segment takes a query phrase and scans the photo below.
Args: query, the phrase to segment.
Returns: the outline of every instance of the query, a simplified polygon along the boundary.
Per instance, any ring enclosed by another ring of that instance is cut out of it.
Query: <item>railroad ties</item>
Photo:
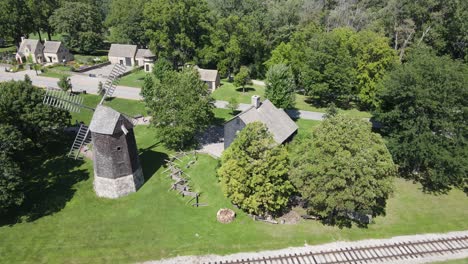
[[[372,246],[360,246],[314,252],[315,251],[298,254],[293,254],[265,257],[259,257],[248,259],[242,259],[212,262],[206,264],[331,264],[368,263],[368,264],[421,259],[426,257],[448,255],[462,252],[468,250],[468,236],[457,236],[459,237],[442,238],[409,242],[403,242],[389,243]]]

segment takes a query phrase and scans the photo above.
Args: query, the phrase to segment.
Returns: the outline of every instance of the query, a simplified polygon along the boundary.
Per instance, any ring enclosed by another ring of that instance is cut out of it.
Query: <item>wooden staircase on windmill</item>
[[[79,130],[75,139],[68,155],[69,158],[73,158],[76,160],[82,160],[84,155],[80,155],[82,148],[87,146],[91,141],[91,137],[90,135],[88,126],[86,126],[82,124],[79,129]]]

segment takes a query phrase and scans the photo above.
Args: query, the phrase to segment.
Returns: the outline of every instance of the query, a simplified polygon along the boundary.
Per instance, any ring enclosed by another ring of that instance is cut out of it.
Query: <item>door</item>
[[[122,65],[123,65],[123,60],[119,60],[119,64]]]
[[[131,58],[130,57],[126,57],[125,60],[126,66],[132,66],[131,62]]]
[[[145,65],[146,69],[145,71],[148,72],[150,72],[149,67],[149,65],[147,64]]]

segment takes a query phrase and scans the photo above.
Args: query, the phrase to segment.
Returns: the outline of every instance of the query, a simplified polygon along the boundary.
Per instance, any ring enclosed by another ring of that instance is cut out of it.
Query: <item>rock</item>
[[[221,209],[217,212],[217,220],[222,223],[229,223],[233,221],[235,217],[235,212],[232,210],[225,208]]]

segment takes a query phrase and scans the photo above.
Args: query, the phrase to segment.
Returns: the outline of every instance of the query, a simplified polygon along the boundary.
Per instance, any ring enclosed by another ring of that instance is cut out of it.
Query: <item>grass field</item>
[[[68,184],[56,188],[50,187],[35,202],[54,207],[35,221],[0,226],[0,259],[5,263],[128,263],[183,255],[215,253],[219,254],[266,249],[273,249],[342,240],[355,240],[367,238],[381,238],[409,234],[463,230],[468,229],[468,199],[463,192],[456,190],[446,195],[431,195],[422,193],[420,185],[400,179],[395,179],[395,194],[388,200],[386,217],[375,217],[375,223],[366,228],[340,229],[336,227],[325,226],[315,221],[302,221],[296,225],[272,225],[254,221],[245,214],[234,208],[222,194],[216,175],[217,160],[201,154],[196,164],[186,171],[190,175],[193,188],[201,193],[200,202],[208,203],[207,207],[194,208],[186,203],[190,200],[168,190],[171,183],[164,172],[163,161],[170,153],[158,143],[157,135],[152,128],[141,126],[135,130],[146,182],[138,192],[117,200],[102,199],[95,196],[92,187],[92,165],[89,160],[80,165],[65,158],[49,165],[55,179]],[[216,221],[216,211],[224,206],[237,212],[237,219],[232,224],[221,224]],[[299,121],[299,126],[311,128],[313,123]]]
[[[247,85],[245,89],[245,93],[243,93],[242,88],[236,88],[233,84],[226,81],[222,81],[222,84],[212,95],[214,99],[228,101],[232,98],[237,98],[238,103],[242,103],[251,104],[251,95],[258,95],[265,99],[265,87],[256,85]],[[308,97],[297,93],[296,95],[295,107],[300,110],[303,110],[317,112],[325,112],[326,108],[315,107],[306,101],[308,101]],[[341,110],[339,111],[345,115],[361,118],[370,118],[371,114],[368,112],[360,111],[356,109],[352,109],[348,110]]]
[[[61,72],[56,72],[49,70],[48,71],[41,73],[40,76],[47,77],[55,78],[59,79],[63,77],[63,76],[68,77],[72,75],[70,74],[69,74]]]
[[[144,80],[145,77],[147,73],[142,70],[137,70],[139,71],[134,72],[120,78],[118,85],[121,85],[131,87],[140,88],[143,86]]]
[[[130,116],[142,115],[146,116],[147,114],[144,103],[140,101],[130,100],[118,98],[111,98],[105,101],[104,105],[111,107],[114,109]],[[72,124],[77,120],[89,125],[93,114],[91,110],[83,109],[78,113],[72,113]],[[90,107],[94,108],[100,102],[101,98],[100,96],[88,94],[84,95],[81,95],[84,99],[83,104]]]
[[[10,45],[12,46],[4,47],[0,47],[0,53],[5,53],[3,52],[10,53],[15,53],[16,51],[16,46],[14,45]]]

